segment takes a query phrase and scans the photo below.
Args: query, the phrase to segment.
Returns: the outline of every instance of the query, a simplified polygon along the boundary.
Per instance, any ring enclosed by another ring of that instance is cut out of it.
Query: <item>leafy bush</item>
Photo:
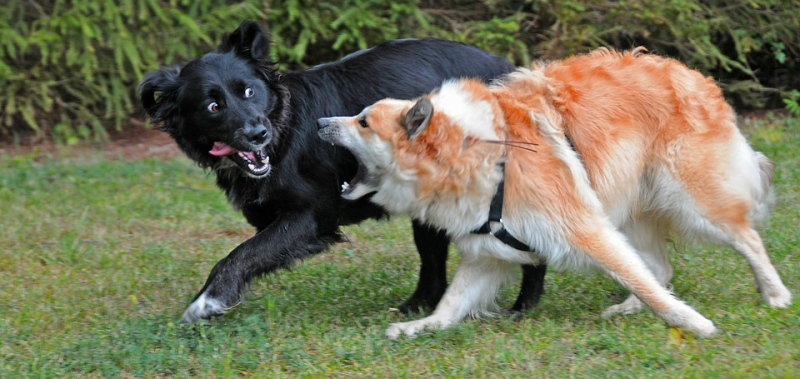
[[[624,48],[642,44],[654,52],[672,56],[722,81],[726,94],[741,107],[780,106],[793,89],[800,88],[800,39],[796,25],[800,25],[800,4],[792,0],[650,0],[630,1],[562,0],[396,0],[282,1],[232,0],[112,0],[88,1],[38,0],[11,2],[0,9],[0,136],[28,130],[39,137],[50,136],[65,143],[85,138],[103,139],[107,127],[117,127],[139,109],[134,96],[135,86],[145,72],[195,56],[214,47],[225,32],[232,31],[244,18],[267,19],[273,42],[272,57],[282,70],[297,69],[340,58],[344,54],[395,38],[435,36],[474,44],[524,66],[536,58],[555,59],[601,46]]]
[[[30,130],[41,136],[47,134],[62,142],[71,142],[81,138],[104,138],[108,126],[119,126],[136,108],[134,97],[135,86],[144,73],[161,65],[197,54],[215,44],[222,32],[233,30],[243,18],[264,18],[264,12],[257,1],[234,3],[217,0],[182,0],[160,1],[156,0],[94,1],[38,0],[9,2],[0,9],[0,107],[3,111],[0,130],[6,136],[13,131]]]
[[[556,59],[602,46],[622,49],[643,45],[653,52],[671,56],[720,80],[727,95],[741,108],[779,107],[789,90],[800,87],[800,77],[794,73],[800,69],[800,35],[796,32],[800,21],[800,3],[790,0],[650,0],[628,1],[565,0],[484,0],[480,2],[461,0],[416,1],[404,0],[389,4],[378,0],[343,0],[336,5],[300,0],[291,0],[271,9],[269,16],[276,48],[274,57],[281,59],[284,67],[302,67],[336,59],[346,52],[365,47],[386,39],[416,36],[436,36],[470,43],[494,52],[520,65],[527,65],[533,58]]]
[[[788,98],[783,99],[787,109],[790,113],[796,117],[800,117],[800,91],[796,90],[793,90],[789,93]]]
[[[800,35],[796,32],[800,21],[800,4],[792,0],[706,0],[699,1],[681,0],[599,1],[586,0],[572,1],[546,0],[531,2],[529,18],[545,19],[539,27],[544,30],[544,39],[527,41],[551,59],[582,51],[589,47],[604,46],[627,48],[633,45],[643,45],[653,52],[669,55],[722,81],[726,93],[735,100],[739,106],[762,107],[768,99],[775,107],[780,99],[779,93],[786,86],[799,86],[798,76],[794,74],[800,65]]]
[[[527,46],[519,39],[520,23],[523,14],[516,11],[506,10],[473,1],[433,1],[427,1],[430,7],[422,8],[416,0],[400,0],[389,2],[382,0],[344,0],[333,2],[323,2],[308,0],[289,0],[275,3],[270,9],[268,25],[273,39],[273,57],[282,69],[297,69],[341,58],[344,54],[371,46],[389,39],[417,37],[437,37],[470,43],[498,54],[518,63],[530,62]]]

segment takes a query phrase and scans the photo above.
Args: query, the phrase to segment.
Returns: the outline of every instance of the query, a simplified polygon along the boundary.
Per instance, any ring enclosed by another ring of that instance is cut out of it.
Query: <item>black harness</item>
[[[502,218],[502,213],[504,193],[504,185],[505,179],[503,178],[499,183],[495,194],[491,201],[488,220],[480,227],[472,231],[473,234],[488,234],[492,235],[507,245],[517,250],[535,252],[533,248],[511,235],[505,228]],[[496,231],[492,232],[491,225],[492,221],[500,224],[500,228]],[[570,138],[566,136],[567,141],[572,150],[578,153],[573,144]],[[505,163],[502,162],[497,165],[504,171]]]
[[[495,194],[491,201],[488,220],[480,227],[471,232],[475,234],[488,234],[492,235],[511,247],[521,251],[535,251],[531,247],[514,237],[505,229],[502,218],[502,213],[504,193],[504,178],[499,183]],[[500,228],[496,231],[492,231],[491,226],[492,221],[500,224]],[[504,170],[505,164],[499,163],[500,168]]]

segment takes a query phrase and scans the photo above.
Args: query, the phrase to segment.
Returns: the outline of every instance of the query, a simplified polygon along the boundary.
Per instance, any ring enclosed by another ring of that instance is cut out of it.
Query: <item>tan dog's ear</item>
[[[407,112],[402,121],[402,125],[407,133],[407,137],[410,139],[417,135],[429,125],[433,112],[433,106],[430,100],[426,98],[422,98]]]

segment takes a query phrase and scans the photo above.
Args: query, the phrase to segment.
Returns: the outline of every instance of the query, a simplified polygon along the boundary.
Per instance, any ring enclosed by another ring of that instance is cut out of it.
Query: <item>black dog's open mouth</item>
[[[240,151],[222,142],[215,142],[209,153],[216,156],[225,156],[235,163],[241,169],[253,177],[259,178],[267,175],[271,168],[269,162],[269,158],[266,154],[265,148],[255,151]]]

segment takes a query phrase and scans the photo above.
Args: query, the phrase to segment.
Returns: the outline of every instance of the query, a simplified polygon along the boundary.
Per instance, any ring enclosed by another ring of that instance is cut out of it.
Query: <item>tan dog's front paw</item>
[[[450,323],[444,323],[431,317],[421,319],[407,322],[397,323],[393,323],[386,329],[386,334],[390,339],[395,340],[403,334],[407,335],[410,338],[414,338],[419,333],[426,329],[445,329]]]

